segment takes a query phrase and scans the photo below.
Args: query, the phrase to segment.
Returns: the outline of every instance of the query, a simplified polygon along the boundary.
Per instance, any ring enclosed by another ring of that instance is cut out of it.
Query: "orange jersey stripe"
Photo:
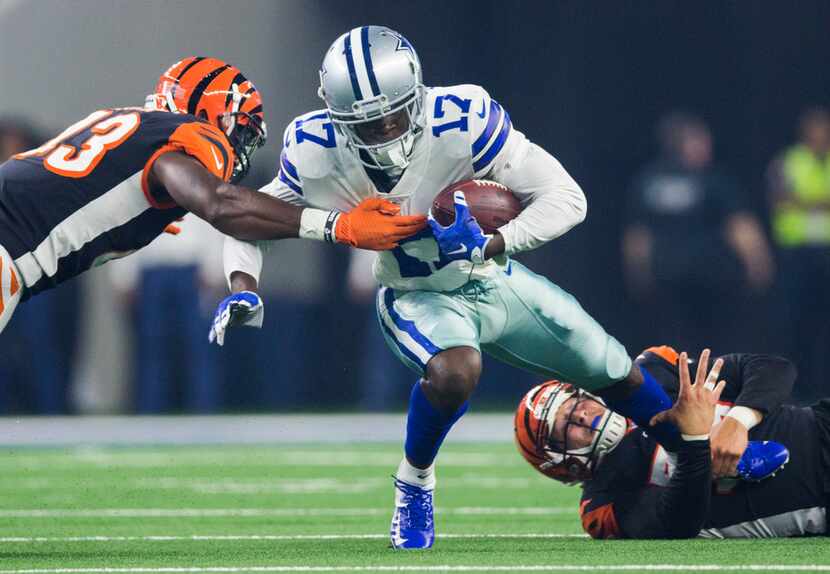
[[[20,287],[18,279],[14,269],[14,267],[10,267],[11,282],[10,285],[10,296],[13,296],[19,291]]]

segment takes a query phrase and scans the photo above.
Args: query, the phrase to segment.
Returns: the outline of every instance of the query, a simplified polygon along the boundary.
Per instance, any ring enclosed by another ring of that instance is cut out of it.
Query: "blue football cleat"
[[[395,511],[392,518],[390,534],[392,547],[396,549],[421,549],[430,548],[434,541],[433,491],[406,483],[396,478],[395,483]]]
[[[772,476],[789,461],[789,450],[782,444],[772,441],[749,441],[746,449],[737,465],[737,476],[747,481],[757,482]]]

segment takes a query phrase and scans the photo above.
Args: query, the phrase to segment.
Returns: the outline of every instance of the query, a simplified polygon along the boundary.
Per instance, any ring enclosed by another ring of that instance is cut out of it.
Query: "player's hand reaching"
[[[712,473],[715,478],[736,476],[737,465],[748,445],[748,429],[734,418],[727,416],[712,428],[711,437]]]
[[[430,211],[428,221],[443,257],[451,261],[458,260],[466,260],[478,264],[483,263],[485,259],[485,252],[488,242],[493,239],[493,235],[485,235],[480,226],[469,210],[464,193],[456,190],[453,195],[455,214],[455,219],[452,225],[445,227],[437,222]]]
[[[679,377],[679,391],[677,400],[671,408],[656,415],[650,421],[651,426],[663,422],[671,422],[685,435],[703,436],[709,434],[713,423],[715,406],[725,385],[725,381],[721,381],[716,385],[723,362],[722,358],[717,360],[707,375],[710,350],[705,348],[700,357],[694,384],[691,383],[688,364],[688,357],[685,352],[681,353],[678,361]]]
[[[346,243],[354,247],[377,251],[393,249],[399,242],[423,229],[426,225],[426,217],[422,215],[413,215],[405,216],[399,215],[400,206],[381,198],[369,198],[362,201],[350,211],[339,215],[335,228],[335,237],[337,242]]]
[[[221,301],[217,308],[209,334],[209,343],[215,342],[222,347],[227,327],[241,325],[256,327],[262,327],[264,312],[264,306],[260,297],[252,291],[241,291],[230,295]]]

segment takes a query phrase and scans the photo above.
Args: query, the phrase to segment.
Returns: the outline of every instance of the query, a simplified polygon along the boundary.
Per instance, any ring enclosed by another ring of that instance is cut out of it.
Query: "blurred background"
[[[295,116],[319,107],[317,70],[325,50],[338,35],[357,25],[382,24],[398,30],[412,42],[421,58],[426,85],[481,84],[509,110],[515,126],[562,161],[587,193],[589,218],[564,237],[519,258],[575,295],[587,310],[635,355],[649,345],[669,344],[693,352],[710,345],[714,352],[772,352],[793,358],[799,366],[798,400],[830,395],[830,116],[830,76],[827,72],[830,2],[804,0],[796,4],[757,2],[627,2],[299,0],[107,0],[0,0],[0,159],[36,146],[99,107],[141,105],[165,67],[188,55],[212,55],[238,66],[262,92],[270,136],[245,184],[257,188],[275,176],[283,126]],[[234,329],[223,348],[208,346],[207,335],[213,309],[226,290],[221,270],[221,236],[196,219],[185,219],[180,236],[163,236],[137,255],[107,265],[21,306],[0,338],[0,413],[190,413],[312,410],[403,411],[415,375],[399,365],[382,341],[374,315],[370,256],[314,242],[284,241],[268,253],[262,284],[266,306],[264,329]],[[535,378],[487,361],[475,404],[480,408],[511,408]]]

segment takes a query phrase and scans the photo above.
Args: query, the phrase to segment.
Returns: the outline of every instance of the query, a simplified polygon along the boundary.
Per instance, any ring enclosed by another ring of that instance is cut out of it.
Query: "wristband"
[[[729,410],[726,416],[730,417],[736,420],[749,431],[762,420],[762,416],[755,410],[744,406],[735,406]]]
[[[310,208],[306,208],[301,212],[300,223],[300,227],[298,237],[306,239],[313,239],[323,241],[333,241],[326,237],[326,230],[328,223],[328,219],[333,215],[338,213],[324,210]],[[333,233],[329,233],[333,238]]]
[[[336,235],[335,231],[336,223],[338,219],[341,214],[335,210],[331,210],[327,215],[324,227],[324,240],[330,243],[336,242]]]
[[[709,439],[709,435],[708,433],[700,435],[689,435],[681,433],[682,440],[689,442],[694,441],[704,441]]]

